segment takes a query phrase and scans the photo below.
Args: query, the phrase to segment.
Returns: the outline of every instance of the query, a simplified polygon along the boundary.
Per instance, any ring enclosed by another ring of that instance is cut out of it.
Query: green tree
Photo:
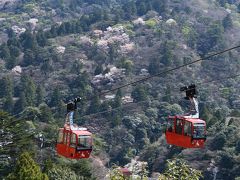
[[[160,62],[167,66],[168,66],[172,65],[173,61],[173,56],[174,56],[171,48],[168,42],[165,42],[165,44],[162,53],[163,51],[163,56],[161,57]]]
[[[3,43],[0,47],[0,57],[4,59],[6,59],[10,58],[10,51],[6,43]]]
[[[102,73],[103,72],[103,68],[101,64],[98,64],[96,68],[95,67],[94,75],[97,75]]]
[[[76,173],[69,168],[67,167],[57,166],[55,165],[54,167],[49,170],[48,170],[47,174],[50,180],[76,180],[78,179]]]
[[[15,104],[14,107],[14,111],[15,113],[19,113],[23,111],[27,105],[25,94],[23,91],[21,91],[19,97],[19,98]]]
[[[21,77],[21,81],[20,83],[21,89],[24,93],[26,100],[27,105],[29,106],[33,106],[35,104],[36,88],[35,84],[33,80],[30,76],[23,74]]]
[[[42,173],[39,165],[33,160],[28,152],[26,152],[21,154],[17,161],[15,170],[7,177],[7,179],[12,180],[27,180],[25,179],[32,180],[48,180],[48,176],[46,174]]]
[[[0,111],[0,126],[3,131],[0,132],[0,138],[2,142],[8,142],[9,144],[2,143],[0,150],[1,157],[2,157],[7,156],[5,157],[11,157],[11,159],[16,159],[20,152],[33,147],[32,144],[31,137],[32,139],[31,133],[27,130],[29,130],[26,123],[23,119],[15,119],[17,118],[11,116],[7,113],[2,111]],[[0,179],[5,179],[7,175],[8,174],[12,172],[13,172],[14,164],[12,164],[12,160],[7,163],[5,163],[5,167],[3,169],[2,164],[2,160],[4,159],[0,158]]]
[[[79,60],[76,60],[73,64],[71,69],[71,73],[74,73],[78,75],[81,74],[81,71],[83,67],[82,61],[81,63]]]
[[[42,47],[46,46],[47,42],[47,39],[45,33],[41,30],[40,29],[36,35],[36,38],[38,45]]]
[[[49,107],[59,107],[61,103],[61,99],[62,99],[60,91],[58,87],[56,87],[56,89],[55,87],[51,96],[51,100],[49,105],[51,106]]]
[[[4,110],[10,113],[14,111],[13,110],[14,104],[12,94],[8,94],[5,99],[3,107]]]
[[[186,162],[180,159],[177,159],[173,160],[167,160],[167,168],[164,173],[164,175],[165,177],[162,176],[159,180],[171,179],[173,180],[184,179],[198,180],[202,177],[201,171],[195,169],[190,167]]]
[[[27,49],[27,51],[26,49],[24,53],[22,65],[25,66],[31,65],[34,64],[35,58],[35,56],[34,51],[33,51],[29,49]]]
[[[125,60],[122,62],[122,66],[121,67],[126,69],[126,73],[128,74],[132,71],[133,67],[133,62],[130,60]]]
[[[147,92],[146,88],[142,85],[137,85],[133,90],[131,94],[131,95],[134,100],[134,101],[138,102],[141,101],[145,101],[147,98]]]
[[[95,95],[92,100],[89,107],[88,112],[89,114],[93,113],[97,113],[100,109],[101,102],[100,101],[99,96]]]
[[[12,57],[18,57],[20,54],[20,49],[18,47],[11,45],[9,46],[10,54]]]
[[[51,109],[49,108],[47,104],[43,103],[42,104],[41,103],[39,107],[41,115],[40,116],[40,120],[43,122],[49,122],[53,121],[53,117]]]
[[[13,83],[10,77],[8,76],[6,76],[1,79],[0,80],[0,98],[2,98],[10,94],[12,95],[13,93]]]
[[[146,2],[145,2],[142,0],[138,0],[136,3],[137,10],[137,14],[140,16],[141,16],[147,13],[147,9],[148,10],[146,6]]]
[[[11,69],[17,65],[17,58],[13,56],[8,57],[10,58],[5,59],[6,64],[5,65],[7,69]]]
[[[119,90],[118,89],[115,97],[114,100],[114,105],[113,106],[114,108],[119,107],[122,105],[122,93],[120,89]]]
[[[233,25],[232,19],[230,14],[227,14],[226,18],[225,16],[224,19],[222,21],[223,26],[225,30],[230,29],[234,26]]]
[[[38,85],[36,91],[36,106],[39,106],[44,100],[44,96],[43,87],[40,85]]]
[[[226,135],[221,132],[219,133],[217,133],[215,137],[213,139],[210,146],[212,150],[221,150],[223,148],[225,143],[226,143]]]
[[[91,166],[88,160],[84,159],[81,159],[77,161],[70,164],[70,168],[75,172],[77,176],[82,177],[82,178],[91,180],[93,178],[92,175],[91,170]]]
[[[200,37],[197,43],[197,48],[198,52],[202,55],[204,55],[210,51],[217,45],[219,45],[223,43],[223,35],[224,29],[221,22],[217,21],[211,24],[207,30],[207,31],[201,34],[200,33]]]
[[[237,140],[236,144],[235,149],[237,153],[240,153],[240,140]]]
[[[32,34],[30,30],[28,30],[26,31],[20,35],[20,41],[22,45],[23,48],[25,49],[29,49],[33,50],[36,49],[37,45],[37,43],[36,39],[35,34]]]
[[[205,120],[207,123],[207,125],[210,120],[211,114],[207,106],[205,104],[201,110],[201,114],[200,112],[201,119]]]
[[[160,67],[160,61],[157,59],[155,58],[151,60],[148,67],[148,72],[149,70],[150,75],[157,75],[155,74],[159,73]]]

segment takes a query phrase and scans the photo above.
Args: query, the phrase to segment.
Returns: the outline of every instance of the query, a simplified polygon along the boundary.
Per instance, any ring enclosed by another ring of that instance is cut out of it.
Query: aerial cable
[[[98,94],[95,96],[101,96],[110,92],[118,90],[128,86],[137,84],[148,80],[154,77],[161,76],[159,75],[167,74],[171,72],[187,66],[190,65],[194,64],[201,61],[209,59],[213,57],[224,53],[235,49],[240,48],[240,45],[238,45],[233,47],[214,53],[210,54],[210,55],[196,60],[189,63],[186,63],[184,64],[171,69],[169,69],[159,73],[145,77],[141,79],[127,83],[118,87],[112,89]],[[93,99],[94,95],[93,97],[89,99],[89,100]]]
[[[107,110],[98,112],[96,113],[84,115],[83,114],[82,118],[87,118],[95,116],[101,114],[110,112],[115,111],[119,109],[124,108],[129,105],[131,104],[135,104],[135,105],[146,102],[149,100],[145,100],[143,101],[135,102],[131,102],[123,104],[121,105],[123,106],[121,106]],[[215,79],[203,82],[196,83],[197,85],[198,83],[198,85],[212,82],[229,79],[232,79],[240,76],[240,74],[237,74],[233,75],[222,78]],[[165,95],[167,96],[163,96],[160,98],[168,97],[171,95]],[[152,100],[155,100],[160,99],[158,98],[154,99]],[[174,88],[174,90],[179,90],[176,88]]]
[[[184,67],[201,61],[206,60],[210,58],[224,53],[235,49],[240,48],[240,45],[238,45],[233,47],[214,53],[213,53],[206,57],[201,58],[197,60],[193,61],[189,63],[186,63],[184,64],[171,69],[169,69],[165,71],[158,73],[154,75],[148,76],[138,80],[128,83],[118,87],[112,89],[98,94],[86,100],[91,100],[95,97],[97,96],[101,96],[110,92],[118,90],[125,87],[146,81],[154,77],[161,76],[159,75],[167,74],[171,72]],[[21,112],[17,114],[10,117],[15,117],[22,113],[23,112]],[[10,124],[14,122],[18,121],[21,119],[16,119],[16,120],[10,123]],[[234,76],[238,76],[240,75],[236,75]],[[90,115],[85,115],[88,116]]]

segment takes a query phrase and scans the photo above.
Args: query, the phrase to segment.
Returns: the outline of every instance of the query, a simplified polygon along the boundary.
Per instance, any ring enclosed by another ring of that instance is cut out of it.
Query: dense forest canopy
[[[0,135],[0,178],[5,179],[81,179],[125,178],[120,167],[128,167],[134,176],[140,178],[155,177],[161,179],[177,179],[181,177],[195,179],[240,179],[240,125],[240,86],[238,73],[240,67],[239,48],[181,68],[166,74],[160,74],[167,70],[178,67],[217,52],[240,45],[240,2],[236,0],[90,0],[5,0],[0,2],[0,118],[1,122]],[[167,145],[164,134],[164,125],[169,115],[183,114],[188,111],[189,103],[184,99],[178,88],[191,83],[197,84],[200,113],[200,118],[207,122],[207,141],[204,149],[184,149]],[[94,150],[90,159],[84,160],[69,160],[56,155],[55,144],[58,128],[63,126],[65,119],[67,102],[78,96],[82,98],[74,117],[77,124],[88,128],[94,135]],[[143,82],[117,89],[125,84],[156,74],[160,75]],[[108,91],[116,88],[116,91]]]

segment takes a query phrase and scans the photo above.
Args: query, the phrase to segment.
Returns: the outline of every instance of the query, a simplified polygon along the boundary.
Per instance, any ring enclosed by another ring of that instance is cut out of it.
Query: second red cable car
[[[179,116],[170,116],[168,119],[166,133],[165,132],[166,139],[168,144],[177,146],[185,148],[203,148],[206,138],[206,124],[204,120],[199,119],[199,115],[198,104],[196,97],[195,98],[196,92],[195,85],[189,85],[191,86],[181,88],[181,91],[185,91],[186,93],[186,99],[190,100],[193,105],[193,107],[188,115],[184,116],[185,115]]]
[[[57,153],[62,156],[73,159],[89,158],[92,151],[93,141],[92,133],[91,133],[86,129],[88,128],[78,127],[79,126],[73,124],[73,118],[74,112],[76,109],[76,103],[80,101],[77,97],[74,101],[67,104],[67,114],[66,121],[64,127],[65,128],[60,128],[58,134],[58,139],[56,149]]]
[[[185,148],[200,148],[204,147],[204,143],[206,139],[206,124],[204,120],[193,118],[186,118],[183,116],[172,116],[174,117],[169,117],[167,126],[166,135],[167,143]]]

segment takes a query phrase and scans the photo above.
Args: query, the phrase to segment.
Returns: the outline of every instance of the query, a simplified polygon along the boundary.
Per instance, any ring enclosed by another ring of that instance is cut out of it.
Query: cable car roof
[[[77,135],[86,135],[90,136],[93,134],[86,130],[73,130],[71,131]]]
[[[176,118],[180,119],[194,123],[204,123],[205,125],[205,121],[198,118],[187,118],[181,115],[176,115],[178,116],[169,116],[170,119]]]
[[[64,127],[64,129],[68,131],[72,131],[72,133],[75,133],[77,135],[91,135],[93,134],[88,131],[87,132],[87,128],[75,126],[70,127],[69,125],[65,125]],[[62,129],[63,129],[63,128],[59,128]]]

